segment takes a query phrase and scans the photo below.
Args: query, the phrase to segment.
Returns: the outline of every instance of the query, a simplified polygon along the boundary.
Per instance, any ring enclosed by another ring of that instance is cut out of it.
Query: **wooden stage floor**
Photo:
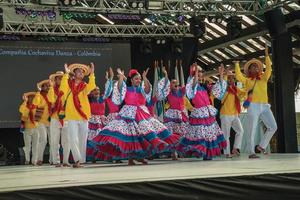
[[[57,168],[53,166],[45,165],[40,167],[26,166],[8,166],[0,167],[0,192],[4,192],[33,189],[65,187],[87,185],[139,182],[152,181],[189,179],[219,177],[227,177],[249,175],[292,173],[300,173],[300,154],[270,154],[272,155],[262,156],[261,159],[249,160],[245,154],[238,158],[229,159],[221,158],[211,161],[204,161],[197,159],[182,159],[178,161],[173,161],[166,159],[162,159],[150,161],[148,165],[127,166],[126,162],[119,164],[100,162],[96,164],[86,164],[84,168],[77,169],[69,168]]]

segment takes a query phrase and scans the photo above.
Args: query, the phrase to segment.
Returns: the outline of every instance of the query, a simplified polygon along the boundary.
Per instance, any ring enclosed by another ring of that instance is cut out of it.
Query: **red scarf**
[[[260,80],[261,79],[261,75],[263,74],[259,73],[255,74],[250,74],[250,72],[248,77],[252,80],[257,79],[255,80]]]
[[[81,116],[86,120],[88,120],[88,119],[85,113],[82,111],[79,98],[78,96],[81,91],[83,91],[86,86],[86,83],[82,82],[84,81],[80,82],[76,87],[75,82],[75,80],[71,80],[70,82],[69,80],[69,86],[72,92],[73,96],[73,101],[76,109]]]
[[[237,94],[237,87],[234,85],[230,85],[228,88],[228,93],[230,93],[234,95],[235,97],[235,102],[236,108],[238,112],[239,115],[241,111],[241,108],[240,101]]]
[[[56,94],[57,98],[53,109],[52,108],[52,113],[53,113],[57,112],[59,115],[60,111],[64,110],[62,102],[62,99],[61,99],[64,93],[61,91],[59,91],[59,86],[56,85],[54,88],[55,96]],[[64,123],[63,119],[59,119],[59,121],[63,127]]]
[[[54,89],[55,95],[57,96],[56,103],[55,101],[54,107],[52,111],[52,113],[56,113],[55,112],[59,113],[63,108],[62,101],[61,97],[62,97],[64,93],[61,91],[59,91],[59,86],[55,86]]]
[[[26,106],[29,110],[29,118],[31,123],[34,124],[34,119],[33,110],[36,109],[36,106],[32,104],[27,104]]]
[[[53,115],[52,114],[52,108],[51,110],[52,106],[51,103],[49,101],[46,93],[41,93],[42,98],[43,97],[47,104],[48,108],[49,116]]]

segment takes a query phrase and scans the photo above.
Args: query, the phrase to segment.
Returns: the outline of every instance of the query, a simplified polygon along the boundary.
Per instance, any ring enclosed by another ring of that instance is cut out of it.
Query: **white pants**
[[[230,154],[230,131],[232,127],[236,134],[235,135],[234,148],[239,149],[241,148],[242,139],[244,132],[241,122],[238,116],[239,115],[222,115],[220,116],[221,122],[221,128],[224,134],[225,140],[226,138],[227,146],[225,150],[224,148],[224,154]]]
[[[38,161],[43,161],[44,151],[47,144],[47,136],[49,131],[49,127],[43,124],[39,124],[37,128],[39,137],[38,152]]]
[[[25,154],[25,158],[26,162],[30,163],[30,153],[32,153],[32,158],[31,160],[32,164],[36,164],[37,163],[38,155],[38,150],[39,136],[36,128],[31,128],[33,129],[25,129],[23,134],[24,144],[25,144],[23,148]]]
[[[71,120],[69,121],[68,122],[68,131],[70,147],[73,157],[75,162],[79,161],[81,163],[85,163],[86,161],[87,138],[88,136],[88,121],[81,121],[75,120]]]
[[[59,164],[60,162],[59,147],[60,149],[60,141],[63,148],[63,163],[68,164],[69,160],[68,160],[70,152],[69,138],[68,135],[67,131],[67,127],[63,127],[59,120],[52,118],[50,124],[50,136],[51,134],[50,141],[50,147],[52,158],[52,162],[55,164]]]
[[[250,154],[255,154],[255,141],[254,143],[255,135],[256,131],[259,120],[263,122],[267,129],[263,137],[260,142],[259,146],[264,149],[267,147],[272,137],[276,131],[277,129],[277,125],[272,112],[270,108],[270,105],[268,104],[251,103],[251,104],[247,111],[247,115],[249,135],[249,141],[250,145],[249,146],[250,150]]]

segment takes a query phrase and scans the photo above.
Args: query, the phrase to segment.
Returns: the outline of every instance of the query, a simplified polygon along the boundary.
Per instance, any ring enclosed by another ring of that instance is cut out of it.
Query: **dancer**
[[[186,134],[187,130],[188,117],[188,113],[185,107],[185,86],[180,87],[178,81],[175,79],[171,80],[171,82],[169,81],[167,72],[165,68],[163,66],[162,71],[164,73],[165,77],[160,80],[159,80],[157,88],[157,95],[159,100],[164,100],[166,99],[169,105],[169,107],[165,113],[164,114],[164,124],[168,129],[168,130],[177,135],[182,136]]]
[[[245,88],[248,92],[248,97],[247,103],[243,105],[248,106],[247,113],[247,127],[250,133],[249,136],[249,141],[250,153],[249,158],[260,158],[255,153],[255,147],[254,140],[259,120],[262,120],[267,129],[260,143],[256,149],[263,153],[267,153],[265,150],[277,129],[277,125],[275,119],[268,103],[267,84],[272,72],[271,62],[268,51],[268,47],[266,45],[265,52],[265,60],[266,68],[264,73],[262,73],[263,69],[263,64],[260,60],[252,59],[244,65],[244,70],[245,76],[241,72],[239,62],[235,62],[235,66],[236,78],[238,81],[242,82]]]
[[[221,150],[226,147],[226,142],[223,133],[217,123],[215,118],[217,111],[211,104],[209,98],[208,94],[208,90],[211,90],[212,94],[217,98],[222,98],[225,92],[226,87],[226,83],[223,79],[224,66],[220,66],[219,69],[220,78],[218,82],[211,87],[207,85],[202,84],[201,81],[203,81],[203,72],[201,68],[196,64],[192,64],[190,72],[190,76],[187,83],[186,88],[187,95],[189,99],[191,99],[193,105],[193,109],[190,115],[189,120],[189,124],[187,133],[181,139],[180,143],[177,147],[178,152],[183,156],[191,156],[202,157],[206,160],[209,160],[216,156],[220,156]]]
[[[35,115],[35,119],[38,123],[38,127],[37,128],[39,136],[38,155],[38,160],[37,164],[42,165],[43,163],[44,151],[47,144],[47,136],[48,138],[48,142],[51,146],[51,137],[49,129],[50,121],[50,117],[52,113],[52,106],[50,101],[49,100],[48,92],[50,88],[50,83],[49,79],[41,81],[37,85],[38,91],[35,96],[33,103],[37,108]],[[49,163],[53,165],[53,160],[51,150],[50,148],[49,153]]]
[[[70,167],[69,160],[70,148],[68,135],[67,131],[67,127],[65,126],[64,121],[61,116],[61,115],[64,111],[64,102],[63,97],[64,93],[63,92],[59,90],[61,82],[61,80],[64,74],[62,71],[59,71],[55,73],[50,75],[49,78],[51,85],[50,89],[48,93],[49,100],[52,105],[52,112],[50,124],[50,137],[51,135],[50,149],[52,153],[53,163],[55,165],[58,167],[61,166],[59,151],[60,145],[60,140],[63,150],[63,162],[62,166],[66,167]]]
[[[20,107],[19,111],[21,114],[21,120],[24,125],[24,130],[23,134],[24,142],[24,147],[23,147],[25,155],[25,163],[26,165],[30,164],[31,161],[32,165],[37,165],[38,153],[38,149],[39,135],[37,129],[37,123],[34,119],[35,112],[36,106],[33,105],[33,100],[36,94],[35,92],[28,92],[23,95],[23,102]],[[32,156],[30,160],[30,155],[32,155]]]
[[[225,154],[227,158],[232,158],[234,154],[234,156],[238,156],[240,155],[239,151],[241,147],[242,139],[244,131],[241,122],[239,118],[239,115],[241,111],[240,99],[245,95],[245,91],[240,89],[241,88],[236,87],[235,82],[235,76],[232,71],[227,71],[226,76],[227,74],[227,79],[228,85],[226,93],[223,98],[222,100],[220,112],[221,126],[221,128],[224,134],[225,138],[227,142],[227,146],[224,150],[224,154]],[[234,144],[232,152],[233,155],[231,155],[230,150],[230,131],[232,127],[235,132],[236,132],[235,137]]]
[[[87,161],[91,161],[94,162],[96,161],[95,156],[95,148],[92,141],[95,137],[102,129],[104,126],[106,121],[105,112],[105,100],[111,93],[111,89],[112,85],[111,83],[113,76],[113,71],[111,67],[107,73],[106,71],[106,79],[107,81],[105,85],[105,90],[103,95],[100,95],[100,88],[98,87],[91,91],[89,95],[89,99],[91,110],[91,116],[89,120],[89,126],[87,144]],[[109,75],[110,73],[110,77],[108,77]]]
[[[66,102],[65,111],[65,117],[64,119],[67,124],[68,129],[67,130],[69,137],[69,142],[71,151],[75,162],[73,165],[74,168],[82,167],[81,163],[86,163],[86,149],[88,130],[88,120],[91,115],[90,105],[88,99],[88,95],[92,90],[96,88],[94,70],[94,65],[92,62],[89,68],[87,65],[81,64],[73,64],[69,65],[65,64],[65,73],[63,77],[61,82],[60,89],[64,94],[64,98]],[[89,82],[85,83],[83,80],[84,77],[89,75]],[[75,77],[71,80],[69,80],[69,73],[73,73]]]
[[[134,159],[146,164],[147,164],[146,157],[150,157],[156,153],[160,153],[170,149],[169,144],[175,144],[178,138],[177,138],[169,132],[165,126],[151,116],[146,106],[146,101],[150,101],[151,97],[151,86],[146,76],[147,76],[148,69],[144,71],[142,77],[136,69],[131,69],[127,81],[127,85],[124,81],[125,79],[124,73],[119,70],[118,71],[119,80],[117,85],[114,85],[112,100],[116,105],[121,105],[124,100],[124,105],[120,111],[116,119],[107,124],[94,140],[99,151],[97,157],[104,160],[113,160],[128,159],[128,165],[135,165]],[[159,135],[165,140],[160,140]]]

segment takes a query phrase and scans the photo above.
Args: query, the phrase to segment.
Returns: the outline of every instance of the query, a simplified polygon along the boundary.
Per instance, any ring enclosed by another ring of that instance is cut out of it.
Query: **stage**
[[[119,164],[100,162],[96,164],[86,164],[84,168],[75,169],[71,168],[57,168],[52,166],[46,165],[40,167],[24,166],[12,166],[0,167],[0,199],[23,199],[130,199],[156,199],[160,198],[169,199],[227,199],[231,198],[240,199],[250,199],[262,197],[262,199],[277,199],[284,197],[287,199],[300,199],[300,154],[272,154],[264,156],[261,159],[249,160],[245,154],[238,158],[229,159],[221,158],[211,161],[203,161],[196,159],[181,159],[177,161],[172,161],[168,159],[162,159],[150,161],[148,165],[127,166],[126,162]]]

